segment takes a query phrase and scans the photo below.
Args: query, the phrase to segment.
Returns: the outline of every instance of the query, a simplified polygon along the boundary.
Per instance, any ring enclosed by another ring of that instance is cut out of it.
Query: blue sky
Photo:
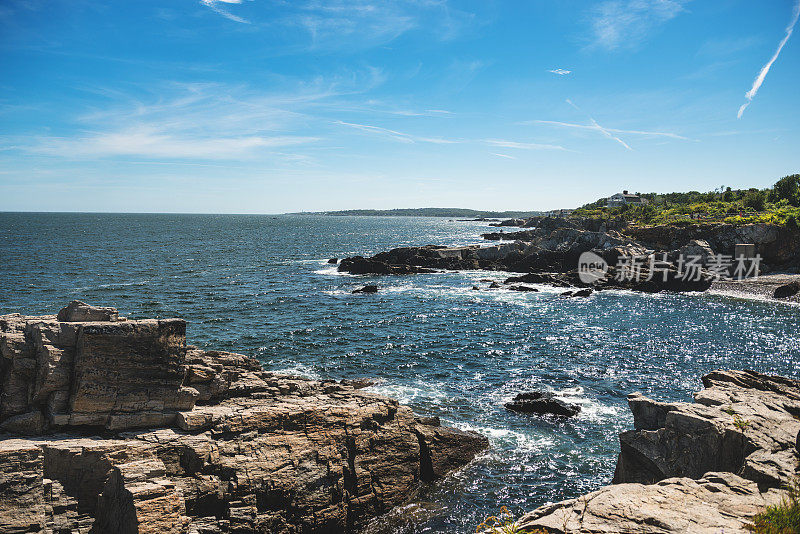
[[[0,7],[0,210],[267,213],[327,209],[453,206],[486,209],[549,209],[576,206],[623,189],[637,191],[710,190],[720,186],[767,187],[784,175],[800,171],[800,35],[796,35],[798,0],[729,1],[713,0],[512,1],[380,0],[341,1],[187,0],[129,2],[5,0]]]

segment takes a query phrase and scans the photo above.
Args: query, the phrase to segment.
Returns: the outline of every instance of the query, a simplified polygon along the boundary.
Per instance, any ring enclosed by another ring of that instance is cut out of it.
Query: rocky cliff
[[[357,532],[371,519],[408,500],[420,483],[432,481],[463,465],[488,445],[485,437],[440,426],[438,420],[418,417],[395,401],[357,389],[358,384],[308,380],[264,372],[256,360],[240,354],[202,350],[185,344],[186,323],[179,319],[126,321],[111,308],[95,308],[75,301],[56,316],[28,317],[17,314],[0,317],[0,532],[127,533],[142,532],[207,534],[265,532],[284,534]]]
[[[343,259],[339,265],[340,271],[356,274],[400,274],[429,273],[438,270],[497,270],[536,275],[541,283],[575,286],[592,285],[595,289],[620,288],[651,292],[666,290],[677,291],[706,291],[716,281],[753,275],[747,272],[750,262],[740,265],[734,258],[737,244],[754,244],[762,259],[759,264],[759,274],[782,269],[794,271],[800,268],[800,232],[777,226],[761,224],[734,226],[728,224],[677,226],[630,227],[622,221],[607,221],[596,219],[545,217],[534,217],[527,219],[513,219],[493,226],[508,226],[525,228],[518,231],[502,231],[483,234],[484,239],[501,242],[495,245],[458,247],[426,246],[396,248],[368,258],[358,256]],[[578,265],[582,254],[590,252],[606,262],[609,268],[599,280],[588,283],[579,278]],[[633,264],[631,258],[636,258],[636,275],[626,271]],[[751,293],[749,287],[736,287],[735,291]],[[687,266],[695,257],[698,261],[696,268]]]
[[[735,245],[741,243],[750,243],[756,245],[758,253],[762,256],[764,264],[773,270],[797,269],[800,265],[800,231],[776,225],[760,224],[752,224],[737,226],[729,224],[698,224],[682,227],[673,226],[629,227],[623,233],[650,248],[661,250],[677,250],[693,241],[704,241],[715,253],[733,256],[735,252]]]
[[[613,484],[579,498],[541,507],[520,519],[519,524],[523,532],[541,531],[560,534],[585,532],[609,534],[638,533],[745,533],[748,522],[766,506],[780,502],[783,486],[798,474],[800,438],[800,381],[764,375],[750,371],[717,371],[703,377],[704,389],[696,394],[694,403],[661,403],[635,393],[627,399],[634,416],[634,429],[620,435],[621,449]]]

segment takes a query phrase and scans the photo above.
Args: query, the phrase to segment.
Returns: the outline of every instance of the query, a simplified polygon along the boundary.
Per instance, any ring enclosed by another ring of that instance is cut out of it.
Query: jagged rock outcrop
[[[695,403],[661,403],[637,393],[630,395],[628,401],[634,416],[634,430],[620,434],[621,449],[613,484],[581,497],[542,507],[522,517],[519,522],[522,532],[543,531],[550,533],[585,532],[609,534],[638,533],[746,533],[750,520],[766,506],[779,503],[785,493],[780,489],[799,473],[797,438],[800,426],[800,381],[748,371],[715,371],[703,377],[704,389],[695,395]]]
[[[198,349],[185,344],[185,323],[179,319],[125,321],[107,309],[86,309],[76,316],[71,310],[60,316],[27,317],[17,314],[0,317],[0,409],[0,492],[0,532],[162,533],[179,534],[356,532],[369,521],[408,500],[420,483],[433,481],[470,461],[488,442],[483,436],[440,426],[437,419],[419,418],[399,403],[361,389],[365,384],[310,380],[266,373],[255,359],[239,354]],[[75,321],[87,317],[107,320]]]
[[[695,395],[695,403],[660,403],[634,393],[628,399],[633,412],[635,430],[620,434],[621,450],[614,481],[649,483],[669,477],[682,476],[698,478],[708,471],[725,471],[738,474],[757,483],[763,488],[778,488],[792,477],[797,467],[796,436],[800,428],[800,381],[772,377],[749,371],[717,371],[703,377],[704,389]]]
[[[491,239],[504,239],[500,244],[484,247],[474,246],[456,247],[429,246],[396,248],[368,258],[358,256],[342,260],[338,270],[354,274],[411,274],[431,272],[438,270],[501,270],[539,276],[542,281],[560,286],[589,286],[581,279],[577,270],[582,253],[592,252],[609,265],[608,274],[593,285],[596,289],[609,288],[622,288],[651,292],[666,290],[679,291],[704,291],[711,286],[712,276],[701,268],[696,275],[680,269],[675,262],[655,253],[632,239],[614,230],[581,228],[580,220],[539,217],[527,221],[535,226],[529,231],[483,235]],[[629,263],[630,273],[625,272]],[[509,238],[517,239],[513,241],[504,241]]]

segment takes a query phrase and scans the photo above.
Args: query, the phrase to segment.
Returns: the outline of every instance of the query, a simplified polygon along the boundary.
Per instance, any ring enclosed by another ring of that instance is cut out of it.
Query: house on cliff
[[[610,208],[620,207],[626,205],[643,205],[647,204],[647,199],[642,198],[639,194],[630,194],[626,189],[622,193],[616,193],[607,199],[607,207]]]

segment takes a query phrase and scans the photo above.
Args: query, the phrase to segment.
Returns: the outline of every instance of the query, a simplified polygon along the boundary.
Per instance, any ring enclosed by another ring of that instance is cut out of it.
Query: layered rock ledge
[[[207,534],[265,532],[282,534],[358,532],[370,520],[409,500],[421,483],[430,482],[465,464],[489,444],[484,436],[440,426],[437,419],[421,418],[395,401],[358,389],[359,384],[309,380],[266,372],[250,356],[186,346],[184,320],[125,320],[112,308],[96,308],[75,301],[56,316],[29,317],[16,314],[0,316],[0,532],[97,533],[149,532]]]
[[[628,401],[634,416],[634,430],[620,434],[621,448],[613,484],[581,497],[542,507],[522,517],[518,523],[522,532],[622,534],[633,532],[645,534],[684,533],[745,533],[752,518],[766,506],[780,502],[784,486],[798,474],[800,438],[800,381],[748,371],[715,371],[703,377],[704,389],[696,394],[694,403],[661,403],[637,393],[629,395]]]

